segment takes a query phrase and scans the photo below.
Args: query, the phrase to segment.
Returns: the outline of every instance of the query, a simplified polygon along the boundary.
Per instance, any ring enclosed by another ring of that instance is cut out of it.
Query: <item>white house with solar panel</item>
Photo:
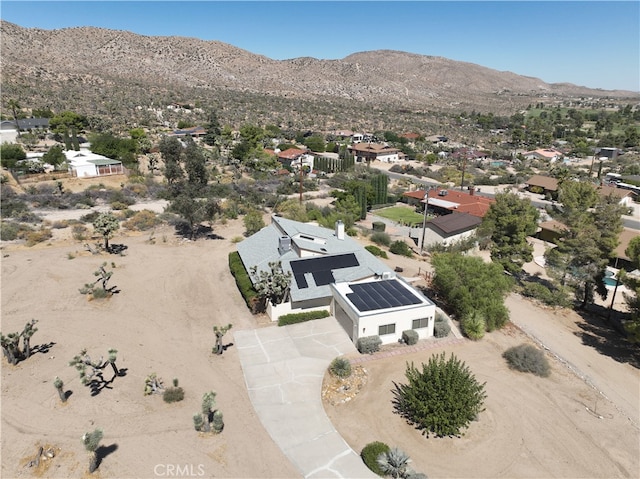
[[[239,255],[248,273],[255,266],[258,271],[270,271],[269,263],[280,261],[285,272],[291,272],[292,278],[289,295],[285,303],[274,306],[269,303],[267,312],[272,320],[276,321],[281,315],[312,310],[327,310],[338,320],[354,343],[361,337],[379,335],[384,344],[396,342],[402,337],[402,332],[409,329],[415,329],[421,339],[433,336],[435,307],[433,303],[357,242],[346,235],[342,223],[338,222],[334,230],[307,223],[301,223],[273,215],[271,224],[237,245]],[[257,282],[257,274],[251,281]]]

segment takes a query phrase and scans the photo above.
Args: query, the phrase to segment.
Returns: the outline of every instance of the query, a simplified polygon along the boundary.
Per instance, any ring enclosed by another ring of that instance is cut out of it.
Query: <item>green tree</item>
[[[433,355],[426,364],[422,363],[422,370],[417,369],[412,363],[407,365],[406,375],[407,383],[403,384],[394,383],[393,396],[393,404],[395,412],[412,424],[428,438],[431,433],[437,437],[460,436],[462,430],[468,428],[469,424],[484,410],[483,405],[486,398],[485,383],[480,384],[467,366],[453,355],[447,360],[443,351],[440,355]]]
[[[269,262],[269,271],[262,270],[258,271],[256,265],[249,270],[255,284],[252,284],[260,297],[271,302],[274,306],[280,304],[286,300],[288,296],[290,288],[292,275],[290,271],[284,272],[281,262]]]
[[[13,144],[5,143],[0,146],[0,162],[3,167],[8,169],[15,168],[18,161],[26,160],[26,154],[22,147],[17,144]]]
[[[103,431],[97,427],[93,432],[89,432],[85,433],[82,437],[82,442],[86,450],[89,454],[89,473],[93,473],[98,467],[98,459],[97,450],[101,441],[103,437]]]
[[[252,209],[244,215],[243,221],[245,229],[245,236],[250,236],[256,233],[262,229],[265,225],[262,214],[259,210]]]
[[[187,182],[197,190],[200,190],[207,185],[209,174],[206,167],[206,159],[202,151],[195,143],[192,139],[188,139],[186,148],[184,151],[185,162],[184,160],[184,168],[187,178]]]
[[[314,152],[324,152],[326,145],[325,141],[323,137],[319,135],[312,135],[304,139],[304,144],[308,149]]]
[[[483,219],[478,235],[489,237],[491,242],[491,256],[492,260],[502,265],[507,272],[514,273],[521,272],[523,265],[532,260],[533,247],[527,240],[528,236],[534,235],[537,230],[538,211],[526,197],[522,199],[510,192],[496,194],[494,202]]]
[[[214,146],[217,142],[222,133],[221,128],[217,114],[215,110],[211,109],[207,115],[207,122],[204,127],[206,129],[206,133],[203,138],[204,143],[210,146]]]
[[[57,168],[58,166],[62,164],[66,161],[66,157],[61,146],[59,145],[54,145],[43,155],[42,160],[46,163],[52,165]]]
[[[184,172],[181,166],[183,147],[179,140],[175,137],[164,136],[159,143],[159,148],[164,164],[164,175],[169,185],[171,186],[184,178]]]
[[[640,343],[640,278],[634,275],[626,274],[624,277],[624,283],[631,293],[624,293],[625,302],[626,302],[630,316],[625,325],[629,340],[634,343]],[[630,241],[628,246],[625,250],[625,254],[631,259],[632,268],[636,269],[640,268],[640,236],[637,236]]]
[[[193,418],[196,430],[204,432],[211,432],[211,422],[212,424],[215,403],[216,393],[212,391],[203,394],[201,406],[201,412],[194,415]]]
[[[191,240],[196,239],[196,227],[206,220],[212,222],[220,211],[220,207],[219,203],[215,198],[209,197],[200,197],[198,193],[198,189],[190,185],[183,185],[177,195],[171,201],[169,205],[169,210],[179,215],[186,221],[188,228],[188,235]]]
[[[486,263],[479,257],[466,256],[458,253],[436,253],[431,260],[434,270],[433,286],[445,300],[448,306],[458,318],[464,318],[476,311],[485,318],[487,331],[491,331],[502,327],[508,320],[509,314],[504,302],[504,297],[513,288],[513,280],[505,274],[502,266],[496,263]]]
[[[623,208],[614,197],[601,198],[592,184],[579,182],[565,182],[560,189],[559,196],[562,206],[553,212],[555,218],[565,226],[561,231],[555,247],[544,252],[549,274],[558,281],[561,286],[569,285],[573,288],[577,299],[581,300],[581,308],[593,300],[595,291],[603,298],[607,298],[607,290],[604,281],[606,267],[610,259],[614,257],[614,251],[618,243],[618,237],[622,229],[622,218]]]
[[[109,240],[114,236],[116,231],[119,229],[120,225],[118,218],[113,213],[108,212],[104,213],[100,213],[93,222],[94,230],[104,238],[104,249],[108,252],[110,251]]]
[[[78,131],[82,131],[86,127],[87,123],[86,117],[71,111],[63,111],[50,119],[49,124],[50,130],[57,134],[62,135],[67,150],[70,150],[72,146],[71,135],[76,135]]]

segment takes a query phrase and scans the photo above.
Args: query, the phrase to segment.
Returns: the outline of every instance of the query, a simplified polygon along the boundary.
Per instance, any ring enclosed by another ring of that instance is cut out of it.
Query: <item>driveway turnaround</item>
[[[344,331],[333,317],[282,327],[270,327],[253,330],[237,331],[234,335],[234,343],[238,350],[250,399],[264,427],[289,459],[300,470],[303,477],[312,479],[321,478],[343,478],[350,479],[378,477],[366,467],[357,453],[353,451],[335,429],[324,411],[321,395],[323,377],[331,361],[337,356],[356,352],[355,347]]]

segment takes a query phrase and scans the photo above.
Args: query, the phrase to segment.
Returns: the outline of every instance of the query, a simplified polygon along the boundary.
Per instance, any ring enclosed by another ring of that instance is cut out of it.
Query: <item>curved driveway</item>
[[[234,332],[234,343],[238,350],[248,392],[253,405],[265,428],[289,459],[300,471],[305,478],[378,478],[364,464],[358,454],[352,450],[332,425],[324,410],[321,397],[322,382],[326,370],[332,359],[340,355],[357,352],[355,347],[344,331],[333,317],[282,327],[272,327]]]

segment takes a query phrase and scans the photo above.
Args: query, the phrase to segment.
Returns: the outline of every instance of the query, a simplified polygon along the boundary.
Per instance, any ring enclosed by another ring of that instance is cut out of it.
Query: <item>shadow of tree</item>
[[[602,316],[597,315],[592,312],[578,309],[577,313],[584,321],[577,321],[576,324],[580,330],[574,333],[582,339],[583,344],[592,347],[602,354],[607,355],[618,362],[630,364],[636,368],[640,369],[640,348],[626,340],[625,336],[615,329],[613,322],[605,320]]]
[[[114,452],[118,449],[118,445],[114,443],[108,446],[99,446],[96,450],[96,462],[98,467],[99,467],[103,459]]]
[[[221,240],[225,239],[225,238],[213,232],[213,228],[209,226],[201,225],[195,225],[194,227],[193,236],[187,222],[181,221],[175,225],[176,234],[181,237],[185,239],[191,239],[196,240],[201,238],[213,240]]]

